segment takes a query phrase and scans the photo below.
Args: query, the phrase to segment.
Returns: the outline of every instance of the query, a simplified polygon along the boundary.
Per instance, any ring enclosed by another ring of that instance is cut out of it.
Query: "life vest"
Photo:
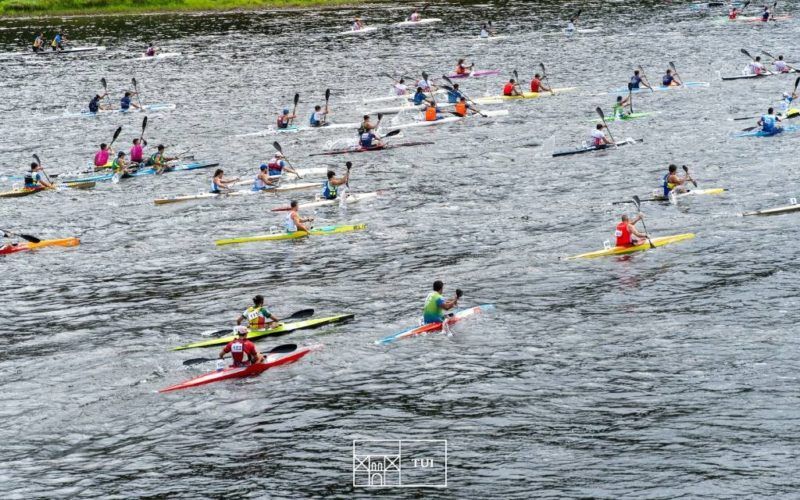
[[[326,199],[331,200],[336,199],[338,195],[338,191],[337,186],[333,185],[330,181],[324,181],[323,186],[322,197]]]
[[[503,95],[508,96],[512,96],[513,94],[514,89],[514,85],[509,82],[504,86],[503,91]]]
[[[466,116],[467,114],[467,104],[464,102],[457,102],[455,106],[455,113],[459,115],[460,116]]]
[[[631,246],[631,235],[629,231],[627,222],[620,222],[616,227],[615,235],[616,239],[616,246]]]
[[[769,133],[773,133],[776,132],[776,120],[775,116],[771,115],[764,115],[761,117],[762,125],[762,131]]]
[[[37,188],[39,184],[38,182],[38,178],[34,178],[34,174],[26,174],[24,178],[24,187],[27,189],[32,189]]]
[[[728,15],[728,19],[733,20],[734,20],[737,18],[737,14],[738,14],[737,10],[735,8],[730,10]]]
[[[541,85],[541,81],[539,79],[535,78],[531,80],[530,88],[531,92],[536,92],[537,94],[540,90]]]
[[[431,106],[426,109],[425,114],[425,120],[428,121],[436,121],[437,119],[437,114],[435,106]]]
[[[273,175],[273,172],[276,172],[278,174],[282,174],[283,166],[283,161],[276,158],[272,158],[267,164],[270,175]]]
[[[668,198],[671,191],[675,188],[675,184],[671,183],[668,180],[670,175],[669,173],[664,176],[663,181],[662,188],[663,186],[663,197]]]

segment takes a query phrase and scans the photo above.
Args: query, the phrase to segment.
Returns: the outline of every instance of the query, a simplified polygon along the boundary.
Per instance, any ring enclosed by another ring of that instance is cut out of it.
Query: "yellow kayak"
[[[606,256],[621,255],[628,254],[640,251],[645,251],[651,249],[650,241],[639,245],[623,247],[617,246],[601,250],[586,253],[568,257],[566,260],[585,258],[593,258]],[[653,238],[650,240],[655,248],[696,237],[694,233],[685,233],[676,235]]]
[[[526,92],[521,95],[515,96],[508,96],[502,95],[481,97],[474,100],[476,104],[493,104],[500,103],[511,100],[530,99],[548,96],[555,94],[559,94],[576,90],[576,87],[568,87],[566,88],[554,88],[553,93],[549,92]]]
[[[254,236],[215,240],[216,245],[224,245],[253,242],[286,240],[295,239],[311,236],[327,235],[366,229],[366,224],[362,224],[352,225],[335,225],[322,227],[313,229],[309,232],[304,231],[286,232]]]

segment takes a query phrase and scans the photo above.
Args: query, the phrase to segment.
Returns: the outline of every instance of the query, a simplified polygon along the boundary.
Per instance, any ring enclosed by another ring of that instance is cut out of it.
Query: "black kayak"
[[[579,149],[569,150],[564,150],[553,153],[552,157],[556,157],[572,155],[604,150],[609,149],[613,149],[616,147],[620,147],[629,144],[639,143],[643,142],[643,139],[627,139],[617,143],[616,146],[587,146]]]
[[[435,144],[430,141],[410,141],[408,142],[366,148],[359,146],[354,146],[346,148],[319,153],[310,154],[309,156],[336,155],[340,154],[359,153],[385,150],[402,147],[406,147]]]

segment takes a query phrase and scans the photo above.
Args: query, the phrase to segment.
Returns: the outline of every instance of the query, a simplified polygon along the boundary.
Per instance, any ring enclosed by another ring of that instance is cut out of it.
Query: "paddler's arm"
[[[449,310],[457,306],[459,298],[464,294],[460,289],[456,289],[456,295],[452,298],[444,301],[441,307],[445,310]]]

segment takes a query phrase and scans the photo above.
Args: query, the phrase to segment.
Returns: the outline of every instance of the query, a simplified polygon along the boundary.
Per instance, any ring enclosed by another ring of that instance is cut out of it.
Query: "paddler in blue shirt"
[[[761,21],[765,22],[769,21],[771,14],[769,10],[768,6],[764,5],[762,13],[761,16]]]
[[[417,87],[416,93],[415,93],[413,97],[413,101],[414,105],[420,105],[429,100],[429,99],[422,87]]]
[[[772,107],[769,107],[766,115],[762,115],[757,124],[761,127],[762,132],[768,135],[774,135],[780,133],[784,129],[777,124],[782,120],[777,116],[776,116]]]
[[[100,104],[101,99],[109,94],[106,93],[102,95],[97,94],[92,98],[88,106],[89,113],[96,113],[102,109],[106,109],[106,107]]]
[[[126,91],[124,95],[120,100],[120,109],[124,112],[129,110],[131,106],[136,109],[142,109],[136,104],[131,102],[131,96],[138,94],[129,92],[131,91]]]
[[[321,127],[325,125],[327,116],[329,111],[327,105],[323,112],[321,105],[316,105],[310,119],[309,123],[311,127]]]
[[[339,186],[346,184],[349,180],[349,175],[352,164],[351,162],[347,162],[347,171],[344,177],[340,178],[336,178],[335,172],[330,169],[327,173],[327,179],[323,184],[323,189],[321,195],[325,200],[333,200],[337,199],[339,192]]]
[[[639,70],[635,70],[633,75],[630,80],[631,85],[632,85],[631,89],[639,89],[641,84],[647,88],[652,90],[652,88],[649,84],[646,79],[641,76]]]
[[[669,199],[670,194],[674,192],[676,194],[688,192],[687,183],[692,180],[687,171],[683,177],[680,177],[677,173],[677,165],[671,163],[668,168],[668,173],[664,176],[662,186],[663,192],[663,196],[665,199]]]
[[[448,100],[448,103],[457,103],[463,97],[464,97],[463,93],[459,90],[459,84],[453,84],[452,90],[448,90],[447,96]]]
[[[359,137],[359,144],[360,148],[367,149],[378,149],[383,148],[384,144],[380,137],[374,132],[376,131],[370,129],[362,132]]]
[[[274,177],[269,174],[269,168],[267,164],[261,164],[259,173],[254,180],[252,190],[255,191],[262,191],[272,189],[278,185],[279,181],[279,177]]]
[[[444,283],[437,279],[433,284],[433,291],[426,297],[423,312],[423,324],[436,323],[444,322],[446,315],[445,311],[449,310],[457,306],[459,298],[464,294],[460,289],[456,289],[456,296],[450,299],[445,299],[442,295]]]
[[[66,42],[66,36],[62,37],[61,33],[59,32],[58,32],[51,43],[51,47],[53,51],[61,50],[65,49],[63,47],[63,43]]]
[[[678,77],[673,75],[671,69],[667,69],[665,74],[662,79],[662,85],[666,87],[673,86],[680,86],[683,84]]]
[[[48,179],[42,166],[35,162],[30,163],[30,173],[24,176],[24,188],[29,190],[32,189],[38,189],[40,188],[51,189],[55,187]]]
[[[231,191],[230,185],[238,180],[238,178],[230,179],[225,179],[223,169],[217,169],[214,174],[212,179],[210,192],[214,194],[221,194],[226,193]]]

